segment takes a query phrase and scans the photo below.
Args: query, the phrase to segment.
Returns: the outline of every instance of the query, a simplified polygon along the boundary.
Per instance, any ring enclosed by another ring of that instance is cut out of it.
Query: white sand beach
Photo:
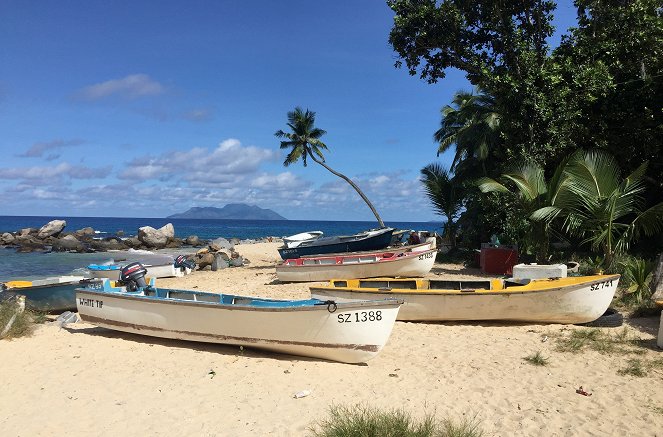
[[[577,354],[555,351],[555,336],[582,327],[561,325],[533,325],[490,323],[396,323],[391,338],[380,355],[366,365],[350,365],[220,345],[168,340],[116,332],[80,322],[63,328],[50,324],[39,327],[33,336],[0,342],[1,373],[0,422],[1,436],[114,435],[253,436],[264,435],[287,436],[306,435],[313,422],[327,416],[331,404],[362,404],[386,409],[402,408],[418,417],[429,412],[454,420],[476,415],[486,436],[663,436],[663,373],[659,368],[640,378],[617,373],[626,366],[631,355],[605,355],[589,350]],[[248,266],[212,272],[196,272],[188,277],[158,280],[157,286],[194,289],[282,298],[306,298],[310,284],[281,284],[276,280],[277,242],[236,246],[237,250],[252,262]],[[663,353],[655,347],[658,318],[629,320],[628,331],[646,341],[639,359],[663,359]],[[459,277],[466,272],[458,266],[436,264],[430,276]],[[539,351],[550,360],[544,367],[530,365],[522,358]],[[292,394],[305,389],[313,393],[298,400]],[[575,393],[580,386],[592,396]],[[624,328],[608,328],[614,333]]]

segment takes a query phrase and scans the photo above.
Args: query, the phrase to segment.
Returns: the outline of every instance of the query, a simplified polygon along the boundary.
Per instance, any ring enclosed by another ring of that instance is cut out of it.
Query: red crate
[[[506,246],[501,246],[497,247],[482,247],[480,257],[480,266],[482,271],[486,273],[504,275],[511,275],[513,270],[513,266],[518,263],[518,253],[517,248]]]

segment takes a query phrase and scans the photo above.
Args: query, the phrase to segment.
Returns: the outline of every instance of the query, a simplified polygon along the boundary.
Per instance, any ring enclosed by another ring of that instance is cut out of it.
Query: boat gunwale
[[[183,306],[189,306],[211,308],[222,310],[232,310],[274,312],[309,311],[318,311],[322,310],[329,311],[328,308],[331,304],[336,306],[335,310],[330,312],[344,311],[348,311],[355,308],[374,307],[387,308],[400,306],[405,302],[401,299],[391,298],[376,300],[358,300],[355,302],[337,302],[333,301],[327,302],[321,300],[320,304],[314,304],[303,306],[284,306],[280,307],[262,306],[256,306],[233,304],[226,304],[219,302],[196,301],[184,299],[170,298],[164,298],[152,296],[147,296],[133,292],[108,291],[80,288],[75,290],[77,300],[79,293],[86,293],[98,296],[102,296],[141,302],[156,303]],[[197,291],[168,289],[162,289],[194,294],[215,295],[214,293],[202,293]],[[248,296],[230,295],[232,296],[244,299],[273,300]],[[220,300],[222,295],[218,294]]]
[[[607,275],[603,278],[584,282],[549,288],[522,290],[514,290],[509,287],[502,289],[461,289],[457,290],[447,289],[434,290],[424,289],[425,291],[414,289],[374,288],[347,287],[321,286],[312,286],[309,288],[312,295],[315,291],[323,292],[330,290],[339,290],[344,292],[372,294],[396,294],[400,293],[406,295],[447,295],[480,296],[520,294],[545,293],[578,287],[582,288],[609,280],[619,280],[621,275],[617,274],[613,275]],[[378,280],[383,278],[369,278],[373,281]],[[411,280],[421,280],[421,278],[412,278]],[[387,280],[392,280],[396,278],[384,278]],[[404,281],[408,280],[400,278]],[[427,278],[423,280],[431,280]]]
[[[364,262],[360,262],[349,264],[344,263],[328,264],[312,264],[290,265],[286,262],[294,260],[319,259],[350,258],[366,256],[370,256],[369,254],[361,255],[351,255],[343,256],[339,255],[333,256],[305,256],[298,258],[292,258],[283,260],[283,262],[276,266],[276,269],[282,268],[287,269],[311,267],[329,267],[354,266],[363,265],[380,264],[402,260],[411,260],[416,256],[424,255],[433,252],[437,252],[437,249],[427,249],[429,250],[415,252],[411,251],[404,252],[392,257],[379,259],[374,261]],[[378,256],[384,253],[393,253],[390,251],[374,251],[373,255]]]

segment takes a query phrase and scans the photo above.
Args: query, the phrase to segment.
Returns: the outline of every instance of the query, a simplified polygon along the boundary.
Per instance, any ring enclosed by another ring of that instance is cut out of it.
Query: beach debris
[[[74,312],[68,311],[66,311],[57,317],[52,323],[60,327],[61,328],[70,323],[76,323],[78,320],[78,314]]]
[[[542,337],[541,342],[546,342],[548,340],[548,336],[543,336],[543,339]]]
[[[584,396],[592,396],[592,393],[588,392],[583,389],[583,386],[580,386],[577,390],[576,388],[576,393],[577,393]]]
[[[294,394],[293,397],[296,399],[302,398],[308,396],[312,393],[310,390],[303,390]]]
[[[286,374],[290,374],[291,373],[290,370],[287,369],[282,373]]]
[[[0,338],[4,338],[9,331],[13,325],[18,315],[22,313],[25,309],[25,296],[20,295],[15,297],[16,303],[16,310],[0,334]]]
[[[213,369],[209,369],[211,370],[208,373],[209,376],[210,374],[210,379],[213,379],[216,374],[216,373]]]
[[[391,373],[387,375],[390,377],[398,377],[399,375],[395,373]]]

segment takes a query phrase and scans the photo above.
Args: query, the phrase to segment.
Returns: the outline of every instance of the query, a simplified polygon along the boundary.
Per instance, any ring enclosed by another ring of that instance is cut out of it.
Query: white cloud
[[[109,175],[112,167],[108,166],[96,168],[92,168],[84,166],[72,165],[68,163],[61,163],[55,166],[36,166],[24,168],[0,168],[0,179],[8,179],[42,181],[66,176],[72,179],[103,179]]]
[[[86,142],[80,139],[64,140],[59,140],[55,140],[47,142],[41,142],[33,144],[27,151],[16,156],[23,157],[42,157],[46,151],[51,151],[57,149],[74,146],[77,146],[85,143]],[[57,159],[58,155],[52,154],[47,157],[47,160]]]
[[[165,87],[145,74],[133,74],[120,79],[115,79],[88,86],[80,90],[78,94],[84,99],[89,100],[96,100],[115,95],[131,99],[139,97],[157,95],[161,94],[165,91]]]

